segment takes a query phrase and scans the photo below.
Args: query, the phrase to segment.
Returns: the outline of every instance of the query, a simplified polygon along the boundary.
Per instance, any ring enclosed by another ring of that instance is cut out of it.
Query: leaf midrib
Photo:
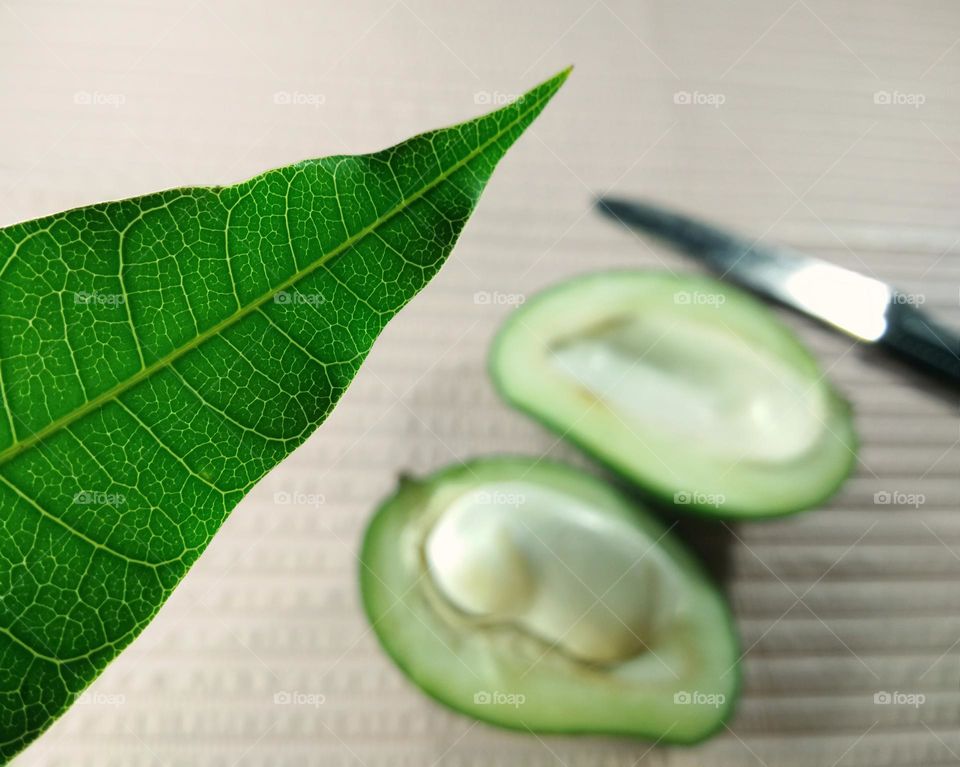
[[[185,354],[194,350],[264,305],[276,294],[290,287],[311,274],[379,228],[469,162],[479,156],[491,145],[500,139],[521,121],[553,92],[552,90],[534,101],[513,120],[500,129],[489,139],[470,152],[412,195],[401,199],[393,209],[379,217],[335,248],[275,287],[194,337],[186,344],[171,351],[153,363],[140,369],[137,373],[56,419],[46,426],[0,451],[0,465],[4,465],[16,456],[55,433],[103,406],[170,365]]]

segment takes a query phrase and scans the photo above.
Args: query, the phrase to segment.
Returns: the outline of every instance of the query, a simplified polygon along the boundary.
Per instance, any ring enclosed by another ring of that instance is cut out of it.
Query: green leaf
[[[375,154],[310,160],[267,173],[235,186],[186,188],[78,209],[0,230],[0,758],[8,759],[40,734],[150,621],[234,507],[259,480],[318,427],[346,388],[386,322],[422,288],[447,257],[499,159],[562,85],[566,70],[499,111],[454,127],[427,133]]]

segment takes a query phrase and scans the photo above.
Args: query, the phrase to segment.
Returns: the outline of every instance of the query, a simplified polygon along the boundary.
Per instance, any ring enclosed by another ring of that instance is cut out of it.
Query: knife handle
[[[903,359],[955,385],[960,385],[960,336],[935,322],[926,314],[908,303],[895,300],[888,305],[886,316],[887,328],[879,343]]]

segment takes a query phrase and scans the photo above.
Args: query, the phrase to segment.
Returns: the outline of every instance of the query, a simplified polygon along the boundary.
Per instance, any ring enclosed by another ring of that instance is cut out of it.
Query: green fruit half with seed
[[[597,273],[567,281],[536,296],[510,315],[494,343],[489,364],[495,385],[506,400],[571,440],[651,494],[677,506],[718,517],[751,518],[781,515],[817,505],[835,492],[855,463],[857,444],[850,407],[826,379],[815,359],[789,328],[758,300],[721,282],[702,277],[645,271]]]
[[[465,714],[501,726],[538,732],[623,734],[676,743],[696,743],[716,731],[731,711],[739,687],[738,644],[728,607],[693,555],[658,521],[591,476],[559,464],[523,458],[489,458],[446,469],[423,479],[404,479],[395,494],[380,506],[368,527],[362,547],[360,577],[363,605],[383,648],[409,678],[433,698]]]

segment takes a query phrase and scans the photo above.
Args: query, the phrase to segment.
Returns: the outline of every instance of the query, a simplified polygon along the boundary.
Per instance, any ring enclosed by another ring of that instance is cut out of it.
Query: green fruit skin
[[[496,364],[498,353],[516,319],[516,309],[504,322],[493,340],[487,360],[488,374],[499,396],[509,405],[550,431],[560,436],[595,461],[608,469],[654,504],[684,515],[732,521],[764,521],[773,520],[818,507],[834,496],[846,481],[857,463],[861,442],[855,430],[850,431],[851,440],[844,467],[834,482],[824,487],[823,491],[810,501],[801,505],[789,505],[763,512],[695,503],[677,504],[669,492],[648,482],[645,478],[636,475],[627,466],[599,453],[592,445],[570,432],[565,424],[513,400]],[[564,290],[574,281],[618,273],[624,270],[609,270],[602,272],[593,272],[566,280],[542,290],[523,306],[528,307],[539,298]],[[851,422],[854,412],[851,403],[831,387],[832,402],[838,408],[843,419]],[[745,292],[724,283],[724,292],[740,300],[757,303],[757,299]],[[771,312],[769,316],[770,321],[780,326],[790,334],[801,348],[805,348],[788,327]]]
[[[441,693],[422,684],[411,667],[396,653],[377,628],[379,615],[366,597],[377,579],[373,565],[375,558],[374,543],[378,522],[385,518],[390,506],[407,487],[438,483],[470,469],[500,466],[514,467],[518,461],[528,465],[532,459],[527,456],[499,454],[475,458],[463,464],[453,464],[422,478],[415,478],[405,474],[400,475],[396,490],[379,504],[365,531],[358,560],[361,604],[381,648],[395,666],[425,695],[448,710],[502,729],[530,734],[535,733],[550,735],[627,737],[675,746],[695,746],[708,740],[725,728],[734,715],[743,687],[743,676],[740,662],[741,646],[734,616],[726,599],[720,598],[725,621],[724,632],[731,640],[739,658],[729,673],[735,677],[731,693],[719,709],[716,724],[695,737],[685,738],[668,733],[644,732],[641,724],[633,731],[612,728],[540,727],[534,730],[512,720],[490,718],[459,708]],[[595,482],[603,482],[598,478],[555,460],[541,459],[538,463],[560,470],[582,475]],[[712,581],[691,551],[681,545],[697,568],[697,575]],[[632,505],[628,499],[618,492],[623,502]]]

